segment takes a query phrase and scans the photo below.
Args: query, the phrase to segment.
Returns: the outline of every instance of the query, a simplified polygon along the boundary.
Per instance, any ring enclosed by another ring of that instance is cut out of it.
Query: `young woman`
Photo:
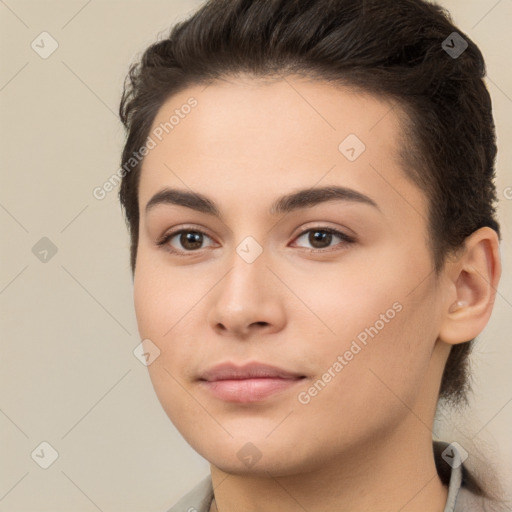
[[[499,505],[466,467],[467,450],[458,443],[441,443],[432,430],[438,399],[463,402],[468,389],[467,358],[474,338],[483,330],[490,317],[501,270],[494,184],[495,136],[490,97],[484,83],[485,63],[477,46],[453,24],[443,8],[420,0],[210,0],[188,19],[173,28],[168,38],[152,45],[130,71],[119,111],[128,133],[122,157],[123,178],[120,195],[130,231],[135,304],[140,335],[155,358],[148,361],[151,379],[164,410],[189,444],[210,463],[212,473],[170,511],[273,512],[294,511],[465,512]]]

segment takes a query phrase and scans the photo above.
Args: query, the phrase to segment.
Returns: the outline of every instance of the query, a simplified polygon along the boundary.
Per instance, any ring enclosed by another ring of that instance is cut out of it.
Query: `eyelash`
[[[198,229],[194,229],[190,228],[186,229],[182,228],[162,236],[155,244],[159,247],[167,246],[165,250],[170,253],[179,256],[189,256],[195,253],[199,253],[201,249],[185,251],[179,251],[168,245],[169,241],[178,235],[191,232],[200,234],[210,238],[206,233]],[[336,245],[349,245],[355,243],[356,239],[342,232],[332,228],[322,227],[315,227],[313,228],[309,228],[301,232],[295,239],[297,239],[310,232],[321,232],[331,234],[338,237],[343,241]],[[333,251],[333,247],[328,247],[323,249],[312,249],[302,248],[311,253],[324,253]]]

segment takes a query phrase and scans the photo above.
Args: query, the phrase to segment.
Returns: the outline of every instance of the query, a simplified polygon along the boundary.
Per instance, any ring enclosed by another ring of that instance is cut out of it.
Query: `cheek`
[[[169,277],[154,265],[146,264],[143,257],[138,261],[134,281],[134,302],[139,334],[141,339],[150,339],[160,350],[159,356],[147,367],[151,381],[158,399],[172,422],[176,424],[180,424],[180,418],[186,418],[193,423],[195,415],[201,412],[190,406],[190,397],[179,384],[184,380],[179,368],[187,367],[193,362],[193,358],[196,351],[191,349],[183,339],[177,344],[176,335],[181,326],[180,320],[190,308],[188,298],[191,289],[184,287],[188,292],[186,297],[178,292],[179,283]]]
[[[322,380],[328,380],[334,395],[329,399],[356,403],[383,403],[381,394],[384,389],[388,399],[395,400],[386,385],[404,399],[412,400],[428,370],[431,354],[436,338],[435,291],[428,286],[418,286],[418,275],[428,275],[428,264],[423,273],[418,270],[418,259],[411,263],[395,257],[394,264],[384,269],[377,266],[365,269],[363,280],[359,272],[330,272],[329,279],[323,279],[323,290],[307,294],[306,284],[300,292],[308,304],[315,304],[312,308],[329,329],[322,329],[322,335],[311,354]],[[354,390],[347,396],[346,389]],[[324,374],[330,372],[336,379]],[[323,277],[317,273],[315,279]],[[310,327],[309,334],[314,334]]]
[[[316,317],[309,315],[310,325],[319,326],[323,333],[323,345],[341,350],[354,339],[358,338],[362,343],[372,335],[368,331],[374,334],[387,331],[400,315],[401,303],[403,299],[402,286],[398,277],[388,270],[385,274],[373,275],[374,268],[359,270],[352,267],[340,266],[337,270],[332,267],[314,271],[314,281],[302,278],[294,283],[294,291],[310,308]],[[301,315],[296,315],[295,320],[301,322],[305,315],[303,310]]]
[[[147,338],[160,337],[163,328],[162,321],[162,316],[160,310],[163,306],[162,301],[157,300],[157,281],[151,271],[142,261],[138,260],[134,278],[134,303],[137,322],[139,333],[141,338]]]
[[[208,286],[212,286],[208,280],[190,266],[190,269],[174,269],[165,267],[156,257],[153,261],[141,251],[134,278],[134,304],[140,335],[151,338],[164,339],[170,338],[174,329],[185,316],[191,312],[204,294]]]
[[[318,348],[322,351],[321,361],[317,363],[318,373],[300,390],[301,394],[297,398],[297,411],[303,420],[318,422],[326,438],[335,443],[352,443],[365,437],[374,438],[377,432],[391,432],[410,412],[421,393],[429,367],[431,345],[427,328],[422,331],[417,312],[410,303],[404,301],[403,308],[384,326],[371,320],[358,331],[366,337],[349,336],[340,338],[334,343],[326,344]]]
[[[197,360],[202,356],[201,347],[207,337],[203,335],[206,328],[202,307],[206,299],[205,294],[216,284],[211,274],[206,276],[192,268],[173,269],[160,265],[143,254],[137,266],[134,278],[134,303],[139,334],[142,339],[150,339],[160,349],[160,355],[148,369],[158,394],[161,382],[161,391],[169,395],[169,401],[173,398],[175,391],[174,387],[179,385],[171,376],[181,379],[188,377],[189,369],[197,367]]]

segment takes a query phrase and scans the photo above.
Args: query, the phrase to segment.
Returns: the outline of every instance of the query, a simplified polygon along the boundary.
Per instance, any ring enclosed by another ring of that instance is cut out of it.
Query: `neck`
[[[261,471],[259,475],[249,474],[229,474],[212,465],[211,470],[213,486],[215,490],[215,501],[210,510],[214,512],[236,512],[242,510],[246,512],[296,512],[300,510],[311,512],[343,511],[358,512],[377,510],[381,512],[443,512],[446,503],[447,490],[438,477],[435,466],[430,432],[426,429],[420,440],[395,430],[394,439],[385,440],[380,437],[372,443],[366,443],[366,449],[359,447],[334,455],[332,459],[311,464],[306,471],[289,475],[273,475],[271,470]],[[418,421],[413,416],[410,421]]]

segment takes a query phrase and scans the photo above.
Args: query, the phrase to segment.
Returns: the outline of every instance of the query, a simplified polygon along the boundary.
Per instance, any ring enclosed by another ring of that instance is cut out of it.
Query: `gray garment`
[[[448,486],[448,495],[444,512],[480,512],[486,510],[484,502],[481,498],[472,493],[465,485],[464,478],[464,465],[460,463],[460,455],[455,446],[440,442],[434,440],[434,456],[436,465],[440,478],[444,484]],[[167,512],[208,512],[213,498],[213,491],[211,474],[198,484]],[[447,459],[452,461],[453,466],[448,464]],[[449,457],[445,455],[448,453]]]

